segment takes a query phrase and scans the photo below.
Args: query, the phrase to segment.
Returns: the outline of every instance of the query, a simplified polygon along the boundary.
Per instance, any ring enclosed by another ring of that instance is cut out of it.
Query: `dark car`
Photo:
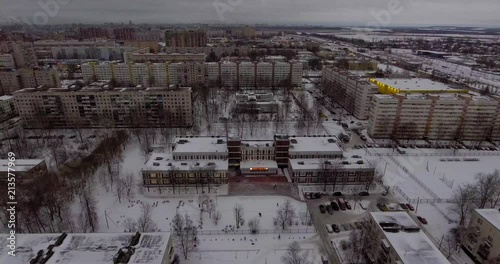
[[[428,224],[427,220],[423,217],[419,216],[417,216],[417,218],[420,222],[424,224]]]
[[[335,233],[339,233],[340,232],[340,228],[337,226],[339,225],[333,224],[331,225],[333,230]]]
[[[342,193],[337,191],[338,192],[334,192],[333,191],[332,196],[342,196],[343,194]]]
[[[338,211],[340,210],[340,208],[338,204],[334,201],[331,202],[331,208],[332,206],[333,210]]]
[[[346,201],[345,204],[346,208],[349,210],[353,209],[352,208],[349,202]]]
[[[367,191],[363,191],[359,193],[359,196],[369,196],[369,192]]]
[[[307,199],[311,199],[311,193],[309,192],[305,192],[304,194],[304,198]]]
[[[377,203],[377,207],[382,211],[385,211],[385,204],[381,203]]]
[[[327,205],[326,208],[326,209],[331,216],[333,214],[333,210],[331,205]]]
[[[321,193],[318,192],[314,194],[315,199],[317,199],[321,198]]]
[[[415,209],[410,203],[406,203],[407,208],[411,211],[414,211]]]
[[[325,214],[326,210],[324,205],[319,205],[320,212],[323,214]]]
[[[409,210],[409,208],[403,203],[401,203],[399,204],[402,209],[405,210]]]

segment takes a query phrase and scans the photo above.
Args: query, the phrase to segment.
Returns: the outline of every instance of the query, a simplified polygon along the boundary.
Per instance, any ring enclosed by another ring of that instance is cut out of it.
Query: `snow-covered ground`
[[[285,255],[288,245],[295,241],[299,242],[302,250],[308,252],[310,264],[321,264],[321,253],[319,236],[315,234],[281,234],[279,240],[277,234],[261,235],[234,235],[212,236],[199,236],[200,243],[196,251],[190,256],[188,260],[182,260],[183,263],[192,264],[196,264],[200,263],[207,264],[228,264],[232,263],[245,264],[262,264],[281,263],[281,256]]]

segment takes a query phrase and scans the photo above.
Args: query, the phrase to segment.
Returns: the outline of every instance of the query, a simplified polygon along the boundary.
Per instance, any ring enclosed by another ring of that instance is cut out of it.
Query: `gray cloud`
[[[227,23],[310,23],[334,25],[339,24],[353,24],[364,25],[368,22],[376,20],[373,14],[388,9],[388,4],[392,1],[399,1],[402,9],[401,13],[391,14],[389,26],[408,25],[427,25],[431,24],[448,25],[473,25],[496,26],[500,25],[500,0],[339,0],[182,0],[178,1],[170,0],[17,0],[0,0],[0,19],[5,20],[14,17],[31,19],[39,12],[44,12],[40,4],[56,1],[70,2],[64,5],[60,5],[56,15],[49,17],[49,23],[57,23],[80,22],[85,23],[126,22],[130,20],[136,23],[148,22],[153,23],[168,23],[221,22],[220,17]],[[219,13],[214,6],[219,7]]]

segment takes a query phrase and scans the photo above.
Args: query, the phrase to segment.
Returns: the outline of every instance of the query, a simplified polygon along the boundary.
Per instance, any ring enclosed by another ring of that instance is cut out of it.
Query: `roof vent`
[[[163,160],[163,157],[155,157],[155,160]]]
[[[170,166],[172,166],[172,163],[169,162],[167,165]]]
[[[181,165],[185,166],[189,165],[186,163],[181,163]]]
[[[221,139],[217,139],[217,144],[222,144],[225,142]]]
[[[363,160],[359,160],[355,163],[360,164],[364,164],[364,161]]]
[[[337,141],[335,139],[331,138],[329,138],[328,141],[330,143],[334,143]]]
[[[195,165],[198,166],[201,164],[198,162],[196,162]]]
[[[350,163],[349,161],[342,161],[342,164],[347,165],[351,164]]]
[[[299,161],[298,164],[300,165],[304,165],[304,161]]]
[[[161,163],[155,162],[153,162],[153,166],[159,166],[160,164]]]
[[[290,142],[294,144],[297,144],[298,143],[296,139],[291,139]]]
[[[357,155],[353,155],[352,158],[361,158],[361,156]]]

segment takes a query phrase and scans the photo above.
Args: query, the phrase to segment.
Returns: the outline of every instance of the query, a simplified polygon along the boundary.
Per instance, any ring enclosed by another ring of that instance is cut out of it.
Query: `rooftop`
[[[34,167],[45,161],[42,159],[16,159],[14,163],[15,165],[16,166],[12,167],[16,171],[24,171],[22,172],[28,171]],[[8,172],[9,165],[9,160],[7,159],[1,159],[0,162],[0,172]]]
[[[207,153],[223,153],[227,152],[227,141],[225,138],[205,137],[179,137],[175,139],[175,146],[173,152],[174,154],[179,153],[194,153],[198,154]]]
[[[240,162],[240,169],[249,169],[255,167],[277,168],[278,168],[276,161],[272,160],[246,160]]]
[[[0,101],[5,101],[13,99],[13,96],[5,95],[1,96],[0,97]]]
[[[500,214],[499,210],[495,209],[476,209],[475,211],[485,219],[489,222],[496,228],[499,230],[500,230]]]
[[[157,153],[153,153],[148,160],[142,169],[142,170],[159,171],[168,171],[173,169],[180,171],[187,171],[194,170],[210,166],[214,166],[214,169],[219,170],[228,170],[228,160],[173,160],[172,156],[171,154]]]
[[[375,84],[379,86],[379,91],[382,93],[400,93],[423,92],[429,93],[434,92],[446,92],[467,93],[468,91],[464,89],[451,86],[440,82],[436,82],[430,79],[422,78],[371,78],[370,81]]]
[[[408,232],[405,231],[393,232],[382,231],[385,237],[390,244],[401,259],[404,264],[412,264],[431,263],[433,264],[450,263],[423,231],[419,229],[418,231]],[[378,223],[380,228],[382,229],[381,223],[394,223],[398,226],[409,227],[418,227],[418,224],[409,216],[407,212],[372,212],[371,215],[374,220]]]
[[[291,155],[292,154],[299,152],[319,153],[322,152],[342,152],[342,150],[336,142],[338,142],[337,138],[333,136],[329,137],[321,137],[290,137],[290,147],[289,151]]]
[[[364,157],[357,155],[353,155],[347,156],[341,159],[327,159],[329,160],[322,159],[289,159],[290,166],[292,170],[313,170],[322,169],[321,163],[327,161],[334,167],[338,166],[338,169],[374,169],[374,167],[368,163],[368,162]]]

